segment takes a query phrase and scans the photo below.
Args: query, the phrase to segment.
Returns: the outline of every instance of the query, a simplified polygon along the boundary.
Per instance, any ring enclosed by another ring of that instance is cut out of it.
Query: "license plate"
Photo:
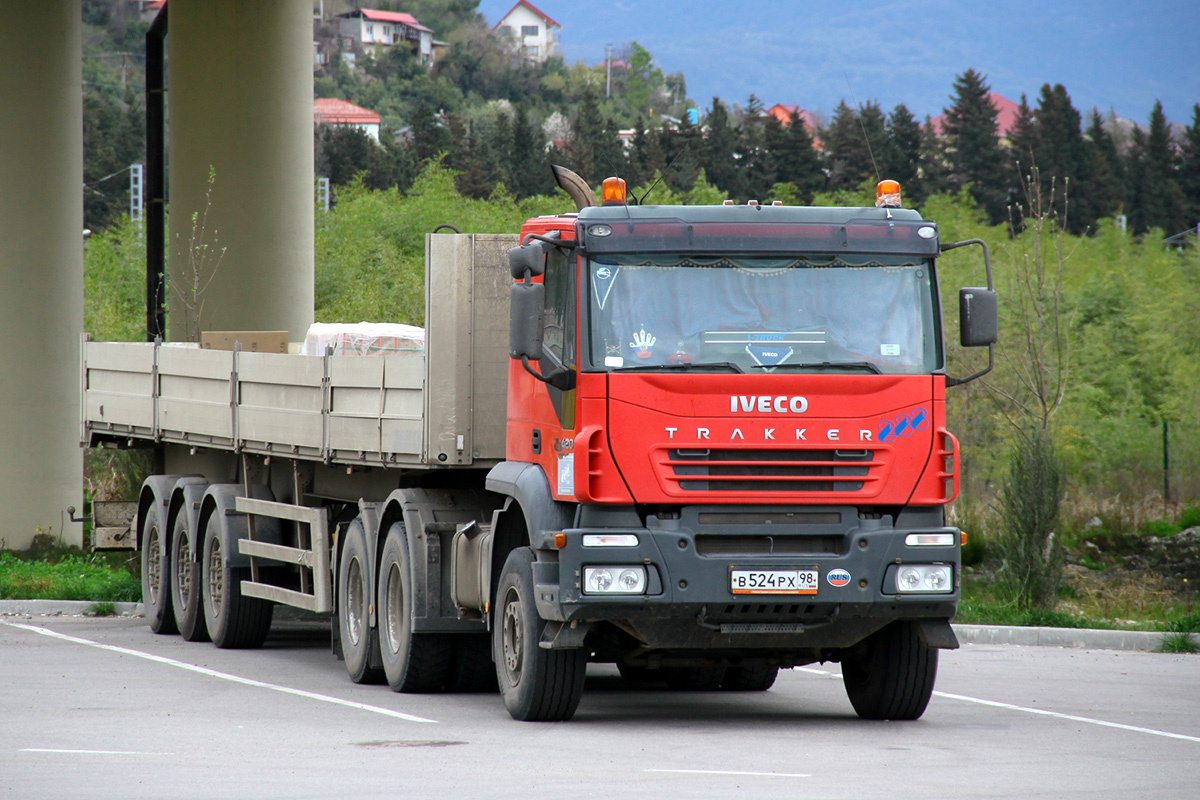
[[[735,569],[731,571],[731,593],[748,595],[771,594],[812,595],[818,592],[818,569],[808,569],[767,570],[749,569]]]

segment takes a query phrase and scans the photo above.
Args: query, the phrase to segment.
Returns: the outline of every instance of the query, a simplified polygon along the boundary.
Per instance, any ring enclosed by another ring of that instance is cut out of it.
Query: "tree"
[[[775,160],[768,146],[768,137],[775,139],[782,128],[775,116],[764,115],[763,105],[756,95],[750,94],[738,128],[738,142],[737,151],[743,190],[748,198],[764,198],[776,180]],[[767,129],[772,122],[775,127]]]
[[[830,124],[823,132],[822,139],[829,162],[828,191],[853,190],[873,174],[871,149],[860,125],[859,113],[842,100],[836,108]]]
[[[1193,105],[1193,117],[1191,125],[1185,129],[1180,146],[1180,163],[1178,173],[1179,183],[1184,199],[1184,215],[1186,223],[1190,225],[1200,224],[1200,103]]]
[[[601,171],[602,161],[599,152],[604,149],[603,141],[605,132],[603,119],[600,112],[597,93],[594,87],[588,86],[584,91],[576,114],[572,124],[573,138],[566,148],[573,170],[591,185],[595,185],[597,177]]]
[[[955,80],[951,106],[945,110],[944,132],[950,169],[949,184],[951,191],[955,192],[970,184],[972,195],[985,211],[994,225],[1004,220],[1007,199],[1004,183],[1003,159],[999,146],[997,131],[997,111],[990,98],[990,89],[983,75],[969,68]]]
[[[924,200],[925,196],[920,179],[920,158],[921,132],[920,125],[906,106],[902,103],[896,106],[888,117],[887,126],[887,135],[880,160],[883,177],[899,181],[909,206],[919,206]]]
[[[777,143],[770,145],[775,156],[777,181],[792,186],[799,202],[810,203],[815,193],[823,188],[825,181],[820,155],[814,146],[814,138],[797,110],[789,114],[788,122]]]
[[[1089,181],[1088,192],[1092,206],[1092,212],[1096,219],[1114,217],[1120,209],[1124,196],[1124,179],[1121,162],[1113,138],[1104,127],[1100,114],[1093,108],[1090,118],[1090,122],[1085,137],[1085,147],[1089,163]]]
[[[1043,84],[1034,116],[1036,124],[1036,140],[1033,144],[1034,161],[1042,182],[1041,192],[1048,200],[1052,211],[1071,234],[1080,234],[1093,226],[1096,218],[1094,204],[1088,202],[1088,158],[1082,135],[1080,114],[1073,106],[1066,90],[1061,84]]]
[[[1163,112],[1161,101],[1155,101],[1141,154],[1141,163],[1135,178],[1139,184],[1134,190],[1139,204],[1135,214],[1131,213],[1135,233],[1142,233],[1152,227],[1160,228],[1169,236],[1181,231],[1185,225],[1183,212],[1184,196],[1177,180],[1175,157],[1170,125]]]
[[[711,183],[732,196],[739,196],[740,181],[734,157],[737,138],[728,110],[719,98],[714,97],[711,109],[705,121],[707,136],[704,142],[702,164]]]
[[[950,192],[949,175],[949,163],[942,138],[935,131],[931,118],[927,115],[921,129],[920,154],[920,182],[924,198]]]

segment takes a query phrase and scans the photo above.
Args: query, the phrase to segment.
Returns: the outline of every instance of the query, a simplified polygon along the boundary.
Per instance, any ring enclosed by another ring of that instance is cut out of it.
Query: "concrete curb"
[[[1113,650],[1152,651],[1159,646],[1164,635],[1160,632],[1034,627],[964,625],[952,625],[961,643],[976,644],[995,644],[1066,647]]]
[[[1154,651],[1160,644],[1164,634],[1159,632],[1008,626],[994,626],[953,624],[959,643],[967,644],[1016,645],[1135,651]],[[0,600],[0,615],[53,616],[84,616],[96,604],[88,601],[28,600]],[[142,603],[115,603],[117,614],[123,616],[139,616],[143,614]]]
[[[93,601],[35,600],[0,600],[0,615],[57,616],[85,616],[97,604]],[[114,602],[116,614],[123,616],[141,616],[143,612],[141,603],[129,602]]]

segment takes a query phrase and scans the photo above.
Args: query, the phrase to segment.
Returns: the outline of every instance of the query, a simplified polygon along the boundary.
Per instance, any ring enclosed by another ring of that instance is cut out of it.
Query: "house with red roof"
[[[821,144],[817,137],[817,131],[818,121],[813,115],[796,105],[778,103],[766,110],[766,114],[774,117],[785,127],[790,125],[792,114],[797,113],[813,138],[813,145],[814,149],[820,149]]]
[[[333,98],[316,98],[314,102],[314,125],[322,125],[354,127],[364,131],[368,136],[378,143],[380,133],[381,117],[376,113],[345,100]]]
[[[1006,140],[1009,133],[1018,115],[1019,107],[1016,103],[996,93],[992,92],[987,95],[997,113],[997,135],[1002,140]],[[929,121],[936,136],[943,136],[946,115],[942,114]]]
[[[531,61],[541,62],[557,54],[561,25],[526,0],[519,0],[500,20],[493,29],[509,40],[521,56]]]
[[[387,48],[395,46],[409,46],[423,65],[431,65],[434,59],[434,48],[433,31],[419,23],[410,13],[360,9],[339,15],[339,30],[344,51],[360,50],[378,56]]]

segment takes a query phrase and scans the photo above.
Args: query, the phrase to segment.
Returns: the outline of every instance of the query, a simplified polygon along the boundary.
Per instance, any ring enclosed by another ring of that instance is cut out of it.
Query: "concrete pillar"
[[[67,544],[82,545],[82,527],[66,521],[66,506],[82,507],[82,451],[79,445],[79,340],[83,325],[81,0],[48,0],[36,3],[5,3],[0,35],[0,191],[0,547],[24,548],[40,529]]]
[[[168,270],[171,282],[168,326],[171,339],[193,339],[196,330],[288,330],[290,341],[301,341],[314,315],[314,206],[311,0],[171,0],[167,46],[169,203]]]

